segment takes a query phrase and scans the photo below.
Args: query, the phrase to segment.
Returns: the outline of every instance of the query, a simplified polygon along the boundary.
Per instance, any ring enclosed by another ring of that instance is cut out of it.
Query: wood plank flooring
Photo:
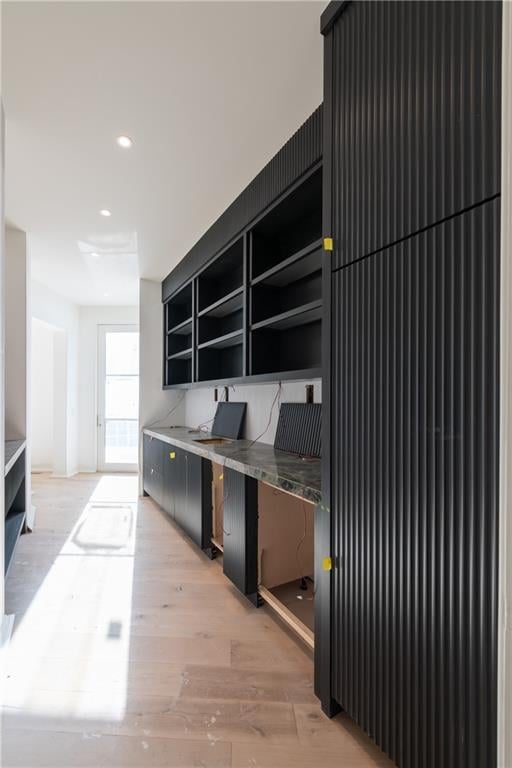
[[[6,610],[16,614],[14,635],[1,672],[2,767],[59,768],[106,766],[186,768],[384,768],[392,765],[346,716],[328,720],[322,713],[313,692],[313,667],[309,652],[291,636],[267,608],[254,609],[224,578],[220,563],[206,559],[150,499],[138,499],[136,475],[81,475],[64,480],[36,474],[33,479],[36,531],[21,537],[7,583]]]

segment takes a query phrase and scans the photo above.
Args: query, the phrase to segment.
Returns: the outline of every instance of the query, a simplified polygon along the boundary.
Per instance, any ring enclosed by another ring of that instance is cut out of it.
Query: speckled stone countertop
[[[317,505],[322,502],[321,485],[321,460],[316,458],[303,458],[297,455],[277,450],[273,446],[260,442],[254,443],[248,440],[235,440],[220,444],[205,445],[197,442],[198,439],[213,438],[210,433],[192,431],[184,426],[173,428],[144,428],[143,433],[188,451],[281,489],[299,496]]]

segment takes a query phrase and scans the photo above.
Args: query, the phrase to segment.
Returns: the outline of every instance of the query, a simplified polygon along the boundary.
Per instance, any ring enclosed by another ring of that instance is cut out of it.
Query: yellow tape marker
[[[170,452],[169,455],[170,460],[175,459],[176,455],[176,453],[174,452]]]
[[[333,238],[329,237],[325,237],[323,240],[323,247],[325,251],[333,251]]]
[[[322,566],[324,571],[331,571],[332,569],[332,561],[331,557],[324,557],[322,562]]]
[[[222,473],[219,477],[219,480],[223,480],[223,475]]]

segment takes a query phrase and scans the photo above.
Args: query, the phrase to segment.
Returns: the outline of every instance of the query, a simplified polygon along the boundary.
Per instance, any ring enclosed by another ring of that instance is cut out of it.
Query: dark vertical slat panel
[[[321,427],[322,403],[283,403],[280,408],[278,421],[274,443],[274,448],[306,456],[322,457]]]
[[[332,267],[337,268],[382,248],[499,193],[500,165],[500,119],[501,2],[371,2],[349,3],[329,33],[333,45],[332,128],[333,197],[335,252]]]
[[[499,199],[468,211],[380,253],[336,272],[333,277],[332,416],[337,438],[331,446],[336,570],[333,577],[333,646],[334,698],[402,768],[491,768],[496,765],[497,519],[498,457]]]
[[[212,257],[233,239],[307,171],[322,159],[323,135],[322,106],[320,106],[284,145],[281,149],[205,233],[172,271],[162,283],[162,300],[164,301]]]
[[[239,590],[256,604],[258,600],[257,591],[257,571],[258,491],[257,481],[234,470],[224,468],[224,513],[223,517],[224,533],[223,571]]]

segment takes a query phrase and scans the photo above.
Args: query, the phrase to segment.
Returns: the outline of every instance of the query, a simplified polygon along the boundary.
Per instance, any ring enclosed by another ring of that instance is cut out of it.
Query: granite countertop
[[[173,428],[144,428],[143,433],[232,469],[286,491],[297,495],[315,504],[320,504],[322,500],[321,487],[321,460],[317,458],[304,458],[297,455],[275,449],[270,445],[260,442],[254,442],[247,440],[234,440],[225,443],[209,445],[198,443],[197,439],[213,438],[210,433],[193,431],[185,427]]]
[[[4,476],[7,475],[24,448],[26,443],[26,439],[18,439],[16,440],[9,440],[5,441],[4,466]]]

